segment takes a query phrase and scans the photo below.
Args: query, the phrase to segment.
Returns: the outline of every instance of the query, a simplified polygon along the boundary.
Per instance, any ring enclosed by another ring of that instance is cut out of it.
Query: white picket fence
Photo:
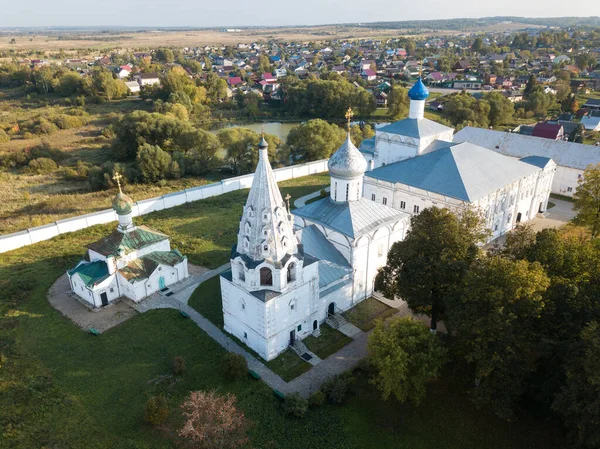
[[[117,221],[117,216],[113,208],[101,211],[56,221],[56,222],[10,234],[0,235],[0,253],[6,252],[52,238],[58,235],[83,229],[91,226]],[[152,212],[170,208],[191,202],[220,195],[229,192],[246,188],[250,188],[254,174],[250,174],[237,177],[225,179],[219,182],[175,192],[158,197],[139,201],[135,203],[133,211],[134,216],[144,215]],[[273,171],[278,182],[328,171],[326,159],[303,164],[280,168]]]

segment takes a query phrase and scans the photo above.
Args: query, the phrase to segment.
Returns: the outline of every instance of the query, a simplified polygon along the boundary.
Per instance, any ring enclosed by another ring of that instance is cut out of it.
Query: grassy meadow
[[[175,448],[175,432],[181,424],[180,404],[189,390],[216,389],[222,394],[230,392],[237,396],[239,406],[253,424],[250,433],[253,448],[378,449],[382,448],[445,449],[539,449],[563,448],[561,435],[552,424],[524,416],[512,423],[503,422],[485,410],[476,410],[466,395],[454,390],[445,382],[432,383],[428,397],[420,406],[402,405],[393,400],[383,401],[363,371],[357,371],[351,395],[343,406],[326,405],[312,410],[301,420],[283,417],[279,402],[265,384],[249,378],[228,384],[220,374],[219,365],[225,351],[189,320],[172,310],[157,310],[137,316],[97,337],[84,332],[50,306],[46,298],[49,286],[84,254],[85,245],[106,235],[115,226],[111,223],[68,234],[0,255],[0,449],[61,448],[112,449]],[[172,245],[182,250],[193,263],[216,267],[227,261],[247,191],[241,191],[151,214],[140,221],[172,235]],[[143,422],[143,409],[148,396],[165,395],[171,408],[169,419],[163,429],[152,428]],[[282,191],[295,197],[322,188],[326,183],[326,176],[312,176],[282,183]],[[188,364],[184,374],[160,382],[160,376],[172,373],[171,364],[174,356],[182,356]]]

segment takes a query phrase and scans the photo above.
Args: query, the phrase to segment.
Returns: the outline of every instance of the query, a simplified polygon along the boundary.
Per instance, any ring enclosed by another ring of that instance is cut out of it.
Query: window
[[[292,303],[290,305],[290,310],[294,310],[295,309],[295,305],[296,304]]]
[[[264,245],[263,248],[264,251],[268,251],[268,245]]]
[[[245,281],[245,273],[244,266],[240,264],[238,266],[238,279],[241,281]]]
[[[297,327],[297,331],[300,332],[302,329],[302,325],[298,325]]]
[[[240,303],[242,311],[243,310],[245,310],[245,304],[242,300]]]
[[[269,286],[273,285],[272,274],[271,270],[266,267],[264,267],[260,269],[260,285],[265,286]]]
[[[383,205],[387,205],[387,199],[388,198],[384,197],[383,198],[382,202],[383,200]]]
[[[413,213],[417,214],[415,213],[419,213],[420,207],[418,205],[414,205],[413,212]]]
[[[112,286],[110,289],[110,293],[114,293],[114,289]]]
[[[404,209],[403,210],[406,208],[406,204],[405,201],[401,201],[400,204],[400,209]]]
[[[247,339],[247,332],[244,332],[244,339]]]
[[[296,269],[295,262],[294,264],[293,262],[288,265],[287,274],[287,282],[291,282],[296,280]]]
[[[162,271],[162,267],[159,266],[158,269],[158,271]]]
[[[337,201],[337,182],[335,182],[334,185],[334,201]]]
[[[572,192],[573,188],[572,190],[572,187],[568,187],[567,190],[567,192]]]
[[[376,200],[376,195],[374,194],[371,195],[371,200],[374,201]]]
[[[349,184],[350,183],[346,184],[346,201],[348,201],[349,197]]]

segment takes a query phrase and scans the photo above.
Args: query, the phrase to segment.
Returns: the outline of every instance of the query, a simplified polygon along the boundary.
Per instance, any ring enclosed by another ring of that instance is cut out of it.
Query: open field
[[[430,386],[428,397],[419,407],[398,404],[395,400],[382,401],[378,392],[368,381],[368,373],[357,371],[351,396],[343,406],[326,405],[309,411],[304,419],[293,421],[283,416],[278,401],[264,384],[249,378],[229,384],[221,377],[219,367],[225,351],[192,323],[173,310],[156,310],[137,316],[97,337],[84,332],[50,306],[46,297],[49,287],[83,255],[85,246],[110,232],[114,224],[97,226],[4,254],[0,261],[0,447],[24,449],[47,447],[105,449],[153,449],[174,448],[173,435],[182,422],[178,407],[189,390],[218,389],[219,394],[235,393],[240,407],[253,424],[250,433],[252,447],[275,449],[279,448],[364,449],[376,448],[447,449],[558,449],[566,446],[555,423],[537,420],[519,413],[517,422],[503,422],[485,409],[477,410],[465,395],[453,389],[448,383],[439,381]],[[189,256],[191,262],[214,267],[226,262],[247,192],[241,191],[143,216],[143,222],[171,235],[173,245]],[[143,408],[148,396],[164,394],[172,410],[164,430],[154,429],[143,423]],[[312,176],[282,183],[282,192],[297,195],[323,184],[324,177]],[[187,372],[156,384],[158,376],[171,374],[172,359],[180,355],[187,361]]]

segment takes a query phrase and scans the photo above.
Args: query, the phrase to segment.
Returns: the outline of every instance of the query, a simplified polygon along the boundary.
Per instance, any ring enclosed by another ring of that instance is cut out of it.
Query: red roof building
[[[552,124],[543,122],[535,125],[533,131],[533,136],[538,137],[546,138],[556,140],[563,140],[564,136],[564,130],[561,124]]]

